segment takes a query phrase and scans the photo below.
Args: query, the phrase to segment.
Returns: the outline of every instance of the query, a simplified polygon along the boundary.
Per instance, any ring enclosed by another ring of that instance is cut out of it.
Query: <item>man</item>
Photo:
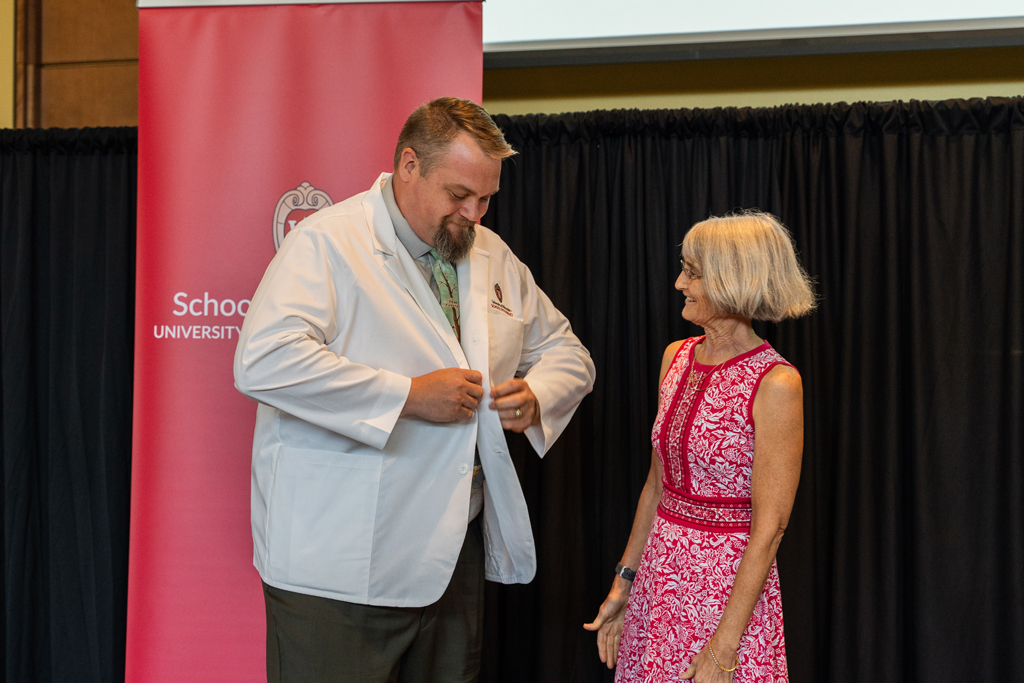
[[[404,125],[395,152],[394,175],[384,174],[365,192],[310,216],[288,235],[269,267],[247,313],[235,357],[235,386],[259,403],[253,449],[252,512],[254,563],[263,579],[267,616],[267,664],[269,681],[472,681],[480,668],[483,578],[507,583],[532,581],[537,563],[528,513],[502,430],[523,431],[541,456],[551,447],[594,382],[594,365],[569,325],[500,238],[478,224],[499,184],[501,160],[514,153],[484,110],[466,99],[442,98],[417,108]]]

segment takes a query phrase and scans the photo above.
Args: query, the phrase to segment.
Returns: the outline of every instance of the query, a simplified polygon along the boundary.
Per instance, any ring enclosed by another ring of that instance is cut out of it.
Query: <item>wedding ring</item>
[[[521,409],[517,407],[514,412],[514,415],[516,419],[521,418],[523,414]]]

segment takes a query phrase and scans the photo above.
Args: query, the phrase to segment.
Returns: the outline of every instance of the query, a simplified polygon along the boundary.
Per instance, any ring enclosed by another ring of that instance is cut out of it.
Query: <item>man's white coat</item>
[[[269,267],[245,318],[234,362],[236,387],[258,402],[252,469],[252,525],[255,565],[265,582],[283,589],[364,604],[419,607],[437,601],[447,586],[465,536],[475,448],[486,473],[483,520],[487,579],[509,583],[531,581],[536,571],[535,549],[528,512],[497,413],[487,407],[487,389],[518,374],[525,377],[540,404],[543,424],[529,428],[526,435],[540,456],[551,447],[594,382],[594,365],[565,318],[534,283],[531,273],[495,234],[479,225],[472,253],[456,265],[460,292],[462,345],[458,342],[433,293],[395,232],[379,189],[384,175],[367,191],[308,217],[288,235]],[[442,424],[400,416],[410,388],[410,379],[448,366],[480,370],[486,394],[472,420]]]

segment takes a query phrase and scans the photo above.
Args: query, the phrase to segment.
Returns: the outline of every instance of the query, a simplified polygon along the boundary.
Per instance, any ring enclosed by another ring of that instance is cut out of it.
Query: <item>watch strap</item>
[[[620,563],[615,566],[615,574],[630,582],[634,581],[636,575],[636,571],[629,568]]]

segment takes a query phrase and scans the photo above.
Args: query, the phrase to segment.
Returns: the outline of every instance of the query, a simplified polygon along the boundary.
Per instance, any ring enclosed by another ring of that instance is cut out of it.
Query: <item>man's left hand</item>
[[[490,409],[498,411],[503,429],[521,433],[531,426],[540,423],[540,409],[536,398],[526,381],[518,378],[514,378],[491,388],[490,396],[493,399],[489,405]]]

